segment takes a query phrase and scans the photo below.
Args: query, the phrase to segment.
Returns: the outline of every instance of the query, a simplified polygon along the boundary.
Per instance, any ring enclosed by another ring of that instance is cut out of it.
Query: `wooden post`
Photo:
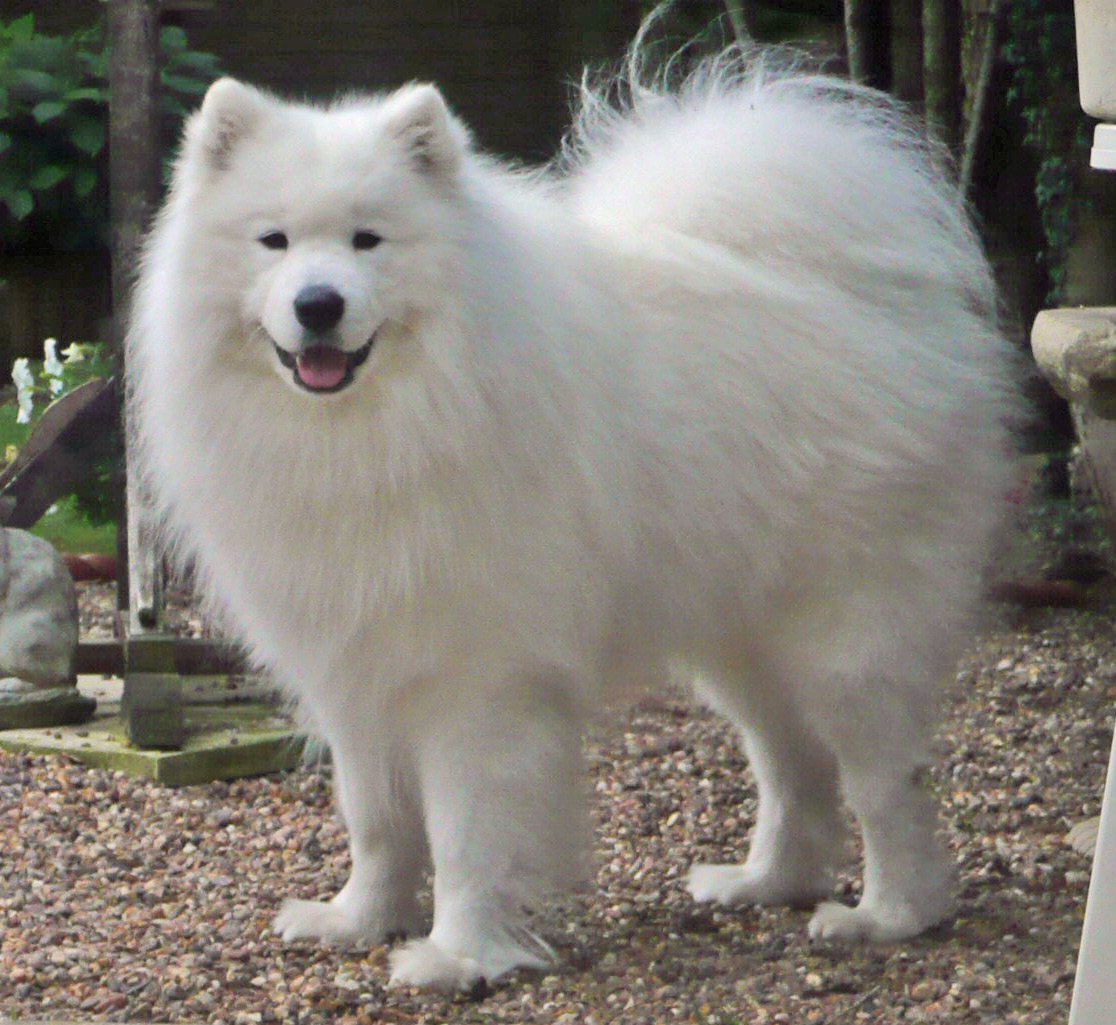
[[[110,186],[113,232],[113,320],[119,380],[124,381],[126,313],[142,239],[158,202],[160,178],[158,115],[158,25],[156,0],[109,0],[107,7],[107,38],[109,49],[109,106]],[[119,563],[127,568],[127,581],[121,584],[120,604],[127,595],[124,695],[122,705],[129,739],[139,747],[180,748],[185,737],[181,690],[173,665],[173,639],[161,633],[163,604],[162,566],[141,486],[132,469],[125,429],[125,460],[126,558]]]
[[[113,325],[119,380],[124,381],[124,340],[127,308],[140,245],[158,201],[161,171],[158,144],[158,35],[156,0],[111,0],[107,5],[109,60],[109,113],[110,181],[113,235],[112,269]],[[145,504],[126,455],[126,553],[127,579],[121,581],[121,606],[129,608],[129,632],[157,630],[160,626],[162,605],[161,567],[145,516]]]
[[[955,156],[959,151],[962,127],[961,6],[960,0],[925,0],[922,10],[923,42],[923,76],[927,119]]]
[[[923,82],[923,49],[921,11],[921,0],[890,0],[889,7],[890,29],[890,91],[900,99],[910,104],[921,105],[924,97]]]
[[[889,6],[886,0],[844,0],[844,18],[847,52],[850,76],[853,81],[878,88],[886,88],[890,82],[889,47]]]
[[[1004,34],[1006,30],[1009,7],[1007,0],[994,0],[991,10],[980,16],[983,23],[983,41],[980,67],[960,157],[960,184],[965,197],[974,203],[982,183],[992,135],[993,122],[1001,113],[1000,93],[1004,87],[1004,74],[998,74],[999,58]]]

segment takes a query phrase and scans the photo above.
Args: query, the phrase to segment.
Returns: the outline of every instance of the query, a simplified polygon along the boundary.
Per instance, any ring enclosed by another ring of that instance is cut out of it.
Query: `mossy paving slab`
[[[57,724],[83,724],[93,716],[96,706],[95,700],[81,693],[76,687],[66,686],[14,692],[0,692],[0,730],[45,728]]]
[[[135,748],[126,741],[124,721],[117,715],[98,717],[84,725],[0,731],[0,749],[31,754],[65,754],[93,767],[122,771],[129,775],[147,777],[172,786],[185,785],[291,769],[299,764],[304,740],[288,720],[270,707],[256,703],[205,705],[190,703],[186,709],[187,738],[182,749],[171,751]]]

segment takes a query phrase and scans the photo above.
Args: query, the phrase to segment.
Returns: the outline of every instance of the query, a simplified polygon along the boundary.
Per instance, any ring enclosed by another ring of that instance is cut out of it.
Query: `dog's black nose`
[[[312,285],[301,288],[294,300],[295,314],[300,324],[309,331],[322,332],[334,329],[343,316],[345,303],[343,297],[334,289],[327,285]]]

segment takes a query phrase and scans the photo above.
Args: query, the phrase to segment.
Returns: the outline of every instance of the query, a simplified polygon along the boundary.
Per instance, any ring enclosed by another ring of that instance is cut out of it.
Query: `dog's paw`
[[[376,942],[425,933],[428,927],[417,907],[394,906],[391,913],[384,913],[381,906],[354,908],[343,892],[329,901],[286,900],[273,921],[273,931],[288,942],[301,939],[313,939],[339,945],[348,945],[363,942]]]
[[[480,966],[475,960],[457,955],[445,950],[428,938],[410,942],[393,952],[390,957],[391,972],[389,986],[398,987],[422,987],[448,993],[470,990],[482,983],[484,976]]]
[[[851,907],[838,902],[828,901],[818,906],[809,923],[808,932],[811,939],[816,941],[853,943],[858,942],[895,942],[911,938],[940,923],[949,917],[949,910],[943,909],[918,915],[910,911],[882,911],[861,906]]]
[[[830,891],[827,883],[808,884],[774,873],[764,873],[746,865],[726,864],[703,864],[693,866],[688,874],[686,888],[695,901],[715,903],[728,906],[741,904],[811,906]]]
[[[294,899],[286,899],[273,921],[273,930],[286,942],[302,939],[314,939],[336,944],[346,944],[369,938],[369,934],[346,914],[345,910],[332,901],[313,901]]]

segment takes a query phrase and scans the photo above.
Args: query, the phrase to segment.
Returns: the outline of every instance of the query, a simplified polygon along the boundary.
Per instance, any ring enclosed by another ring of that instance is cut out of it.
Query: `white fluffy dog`
[[[924,781],[941,680],[955,660],[1011,473],[1005,420],[1014,410],[1012,356],[998,328],[991,275],[958,198],[923,139],[884,98],[838,81],[785,69],[763,55],[707,62],[681,84],[634,84],[617,104],[588,89],[561,163],[543,173],[521,174],[480,155],[432,85],[320,107],[286,103],[230,79],[216,82],[189,123],[170,194],[146,249],[129,342],[132,437],[173,546],[196,565],[201,586],[230,629],[301,704],[334,753],[337,797],[351,838],[352,877],[331,901],[287,901],[275,922],[283,937],[344,941],[416,930],[422,918],[415,894],[432,863],[435,914],[429,934],[393,952],[393,982],[453,988],[547,961],[548,946],[530,932],[522,911],[583,870],[579,738],[585,716],[611,693],[685,674],[738,728],[759,788],[759,820],[744,864],[695,866],[688,885],[697,901],[770,904],[824,901],[842,853],[842,798],[857,815],[866,857],[860,904],[821,903],[808,926],[816,938],[890,940],[913,936],[950,914],[952,873]]]

